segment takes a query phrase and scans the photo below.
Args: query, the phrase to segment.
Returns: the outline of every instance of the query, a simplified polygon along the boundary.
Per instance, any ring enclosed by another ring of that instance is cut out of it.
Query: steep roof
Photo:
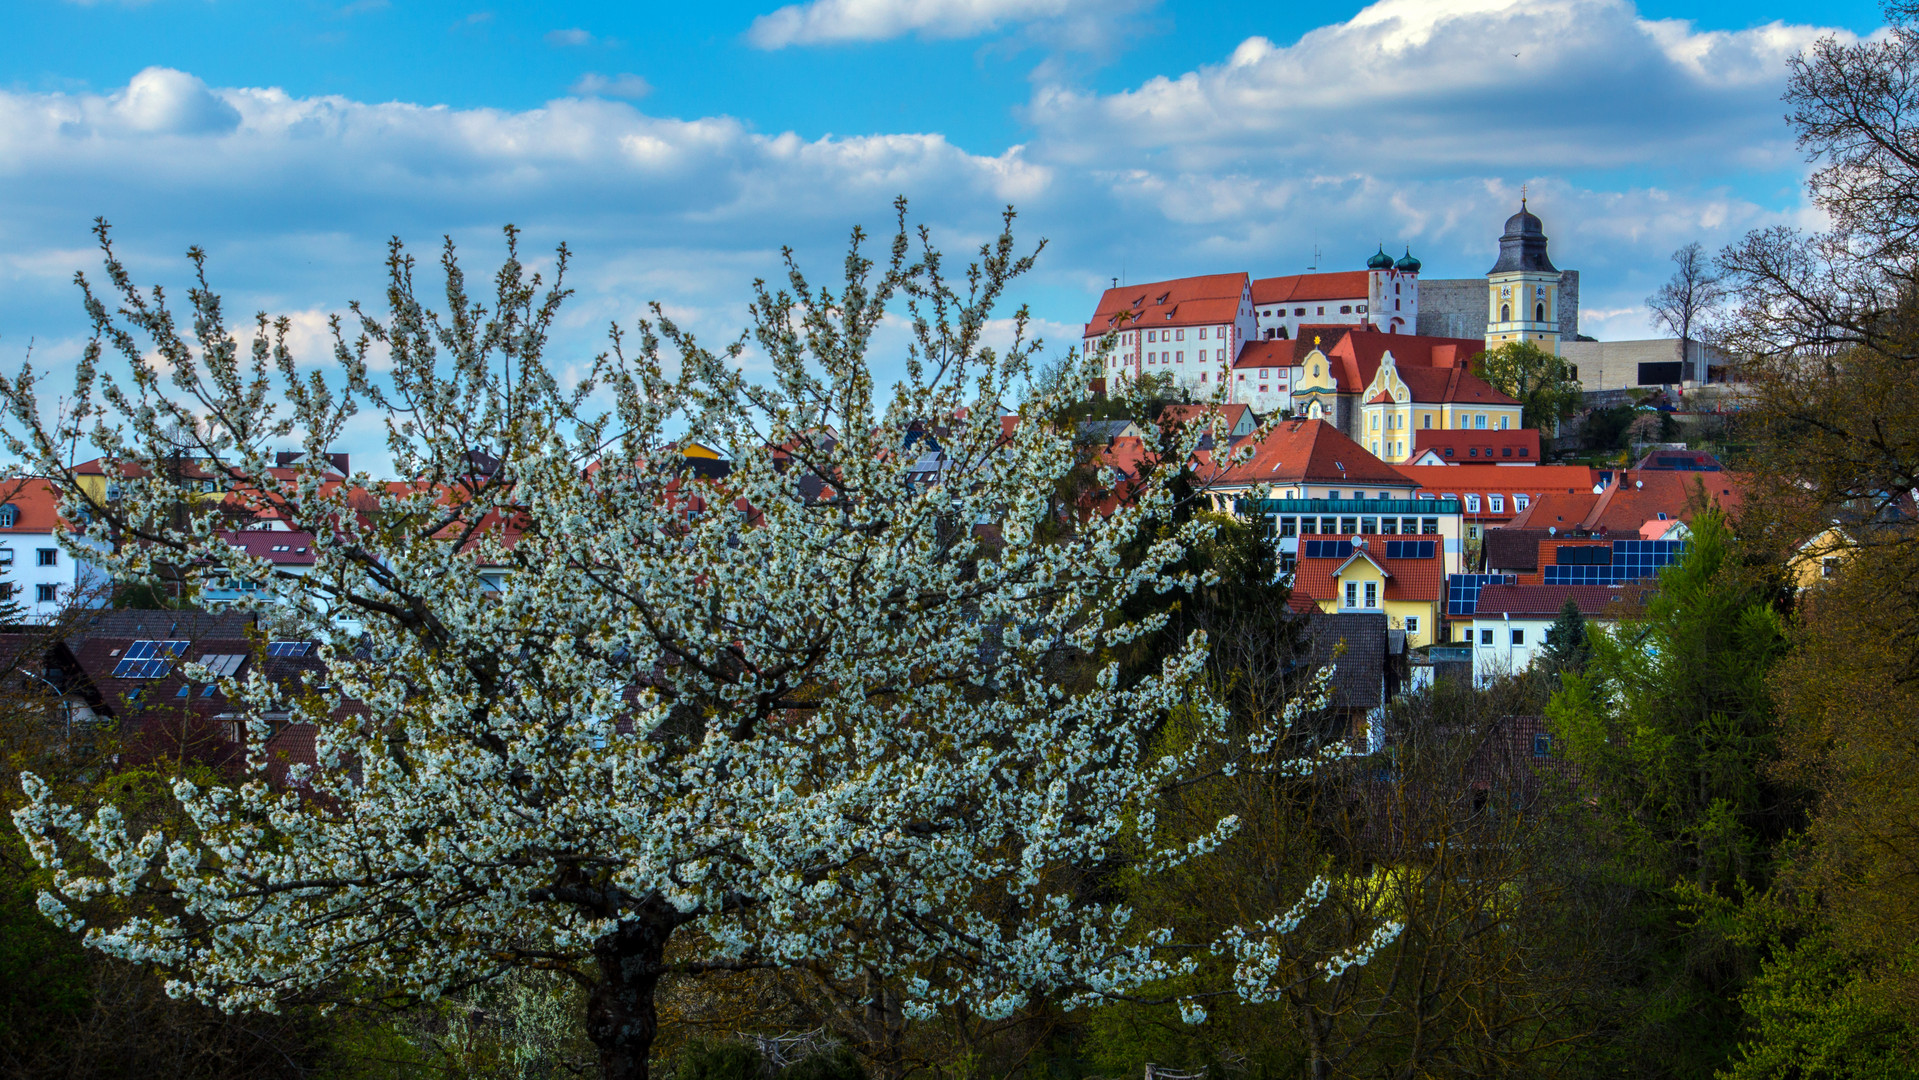
[[[60,530],[60,520],[58,510],[59,496],[48,481],[36,478],[12,478],[0,480],[0,505],[11,506],[16,511],[12,527],[0,528],[0,535],[18,533],[50,534]]]
[[[1332,614],[1313,607],[1307,613],[1308,665],[1314,669],[1334,665],[1330,689],[1333,708],[1367,712],[1385,703],[1388,620],[1382,612]],[[1345,652],[1334,655],[1343,644]]]
[[[1417,403],[1443,403],[1517,406],[1517,401],[1470,373],[1463,364],[1440,367],[1405,365],[1400,362],[1399,352],[1393,351],[1397,373]]]
[[[1248,342],[1240,351],[1233,364],[1234,369],[1282,367],[1295,367],[1311,348],[1310,344],[1303,344],[1299,340],[1277,339],[1261,339]]]
[[[1540,543],[1550,538],[1545,529],[1522,529],[1509,526],[1489,529],[1484,532],[1484,561],[1488,572],[1533,572],[1538,570]]]
[[[1408,371],[1424,369],[1448,370],[1465,368],[1472,357],[1486,350],[1482,340],[1388,333],[1369,328],[1326,328],[1302,326],[1295,345],[1295,365],[1301,364],[1314,348],[1313,337],[1321,338],[1318,348],[1328,357],[1338,393],[1360,393],[1370,384],[1389,350],[1403,379]],[[1407,380],[1408,388],[1420,393],[1411,380]],[[1466,373],[1476,383],[1485,384]]]
[[[288,566],[313,565],[316,560],[313,547],[314,539],[312,533],[280,530],[223,531],[222,536],[230,544],[243,550],[249,555],[265,559],[275,564]]]
[[[1729,513],[1737,511],[1743,497],[1743,479],[1735,474],[1638,470],[1622,471],[1602,493],[1550,495],[1536,501],[1510,523],[1515,527],[1532,528],[1556,527],[1561,533],[1574,529],[1636,535],[1647,521],[1662,520],[1690,521],[1698,495]]]
[[[1102,295],[1093,317],[1085,328],[1085,336],[1091,337],[1134,326],[1147,328],[1233,321],[1237,314],[1250,275],[1239,273],[1198,276],[1108,289]]]
[[[1298,560],[1294,571],[1293,592],[1296,606],[1304,607],[1299,601],[1326,601],[1339,599],[1339,585],[1336,576],[1350,562],[1364,557],[1385,573],[1384,601],[1435,602],[1445,599],[1446,593],[1442,545],[1435,544],[1434,557],[1426,559],[1387,558],[1384,554],[1386,541],[1404,539],[1396,536],[1368,536],[1368,549],[1346,558],[1303,558]]]
[[[1258,446],[1251,459],[1220,472],[1209,454],[1198,464],[1201,481],[1226,486],[1265,484],[1312,483],[1336,484],[1347,483],[1409,487],[1415,483],[1361,447],[1327,421],[1295,418],[1281,421]]]
[[[1287,303],[1330,300],[1364,300],[1368,297],[1370,284],[1368,270],[1302,274],[1260,279],[1252,281],[1252,296],[1254,304]]]

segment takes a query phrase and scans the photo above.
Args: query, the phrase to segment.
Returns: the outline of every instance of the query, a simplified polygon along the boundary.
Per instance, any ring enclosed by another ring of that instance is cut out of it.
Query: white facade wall
[[[13,599],[20,603],[31,621],[44,622],[53,618],[78,595],[87,594],[105,585],[105,576],[98,567],[61,548],[51,532],[0,530],[0,578],[13,586]],[[92,599],[97,605],[104,598]]]
[[[1418,303],[1418,273],[1393,270],[1368,270],[1366,294],[1332,299],[1258,305],[1255,331],[1260,339],[1297,339],[1301,325],[1360,325],[1370,323],[1385,331],[1411,334],[1415,331]]]
[[[1544,649],[1546,633],[1556,621],[1557,616],[1509,616],[1499,612],[1474,616],[1471,625],[1475,685],[1485,686],[1501,676],[1526,671]],[[1612,622],[1586,616],[1588,625],[1610,626]],[[1521,642],[1514,643],[1515,632],[1521,636]]]
[[[1249,292],[1243,292],[1234,318],[1229,322],[1173,323],[1157,326],[1141,326],[1120,332],[1117,347],[1101,369],[1108,380],[1166,373],[1173,374],[1176,384],[1191,390],[1197,398],[1210,397],[1225,382],[1239,352],[1254,335],[1256,322]],[[1088,336],[1082,345],[1089,353],[1098,351],[1101,338]],[[1231,396],[1229,385],[1228,400],[1240,400]]]
[[[1231,401],[1247,404],[1253,411],[1263,417],[1280,413],[1290,407],[1292,385],[1297,368],[1282,365],[1270,367],[1239,367],[1232,372]]]

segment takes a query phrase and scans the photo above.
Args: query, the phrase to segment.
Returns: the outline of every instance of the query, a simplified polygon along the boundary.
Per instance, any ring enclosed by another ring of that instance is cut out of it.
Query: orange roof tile
[[[1292,419],[1281,421],[1266,437],[1249,460],[1219,472],[1211,455],[1205,455],[1199,465],[1202,482],[1225,486],[1311,482],[1331,484],[1352,483],[1409,487],[1415,483],[1364,449],[1330,423],[1322,420]]]
[[[1085,327],[1085,336],[1096,336],[1131,326],[1156,327],[1231,322],[1236,318],[1249,278],[1245,273],[1198,276],[1108,289],[1102,295],[1093,317]]]

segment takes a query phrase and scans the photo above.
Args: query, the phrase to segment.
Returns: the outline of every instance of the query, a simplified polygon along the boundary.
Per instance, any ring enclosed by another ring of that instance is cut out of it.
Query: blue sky
[[[210,0],[0,0],[0,361],[12,367],[33,339],[38,357],[57,364],[76,353],[84,331],[70,275],[88,267],[87,222],[106,213],[139,271],[178,284],[186,246],[204,244],[233,309],[289,311],[309,334],[350,299],[378,297],[380,245],[395,233],[424,248],[450,232],[481,262],[497,254],[496,227],[512,220],[539,246],[565,238],[578,253],[577,349],[609,318],[629,322],[654,298],[706,334],[731,336],[753,277],[775,272],[777,247],[791,243],[824,274],[852,223],[884,224],[891,195],[903,192],[952,249],[978,242],[1007,201],[1023,208],[1023,232],[1052,244],[1023,293],[1063,347],[1104,281],[1240,269],[1263,275],[1303,269],[1317,246],[1325,269],[1357,267],[1377,242],[1414,249],[1433,277],[1483,274],[1520,184],[1529,185],[1560,265],[1582,270],[1587,332],[1618,338],[1646,332],[1640,301],[1666,274],[1669,251],[1694,238],[1714,247],[1759,224],[1817,224],[1802,204],[1803,167],[1779,118],[1785,58],[1822,33],[1869,34],[1879,23],[1876,4],[1593,0],[1388,0],[1311,5],[1057,0],[718,0],[694,4],[512,4]]]

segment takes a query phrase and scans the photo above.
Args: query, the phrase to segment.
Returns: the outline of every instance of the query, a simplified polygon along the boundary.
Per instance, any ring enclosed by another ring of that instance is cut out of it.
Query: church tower
[[[1541,219],[1527,211],[1523,196],[1521,211],[1507,220],[1500,242],[1500,258],[1488,274],[1489,310],[1485,341],[1489,350],[1509,341],[1528,341],[1555,355],[1559,350],[1559,311],[1561,274],[1549,260]]]

